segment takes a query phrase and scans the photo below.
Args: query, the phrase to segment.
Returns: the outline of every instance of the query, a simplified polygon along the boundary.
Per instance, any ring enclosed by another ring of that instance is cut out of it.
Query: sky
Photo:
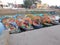
[[[12,3],[23,4],[23,0],[0,0],[5,3],[7,2]]]
[[[50,5],[50,6],[52,5],[56,6],[54,5],[60,6],[60,0],[42,0],[42,3],[46,3]]]
[[[43,2],[41,3],[46,3],[50,5],[51,6],[52,5],[56,6],[54,5],[60,6],[60,0],[40,0]],[[8,2],[12,3],[13,2],[14,3],[23,4],[23,0],[1,0],[5,3]],[[15,1],[16,1],[16,2],[15,3]]]

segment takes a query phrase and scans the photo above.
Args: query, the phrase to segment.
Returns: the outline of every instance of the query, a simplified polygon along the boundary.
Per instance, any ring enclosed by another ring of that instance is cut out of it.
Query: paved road
[[[10,42],[9,45],[60,45],[60,25],[56,26],[45,28],[35,30],[21,33],[19,34],[12,34],[10,38]]]

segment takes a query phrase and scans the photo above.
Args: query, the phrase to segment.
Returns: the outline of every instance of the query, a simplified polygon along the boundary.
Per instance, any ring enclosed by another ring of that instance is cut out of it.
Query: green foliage
[[[29,8],[32,4],[33,3],[29,0],[25,0],[24,3],[25,8]]]
[[[29,8],[31,5],[35,3],[35,1],[38,1],[36,0],[25,0],[24,2],[24,6],[25,8]]]

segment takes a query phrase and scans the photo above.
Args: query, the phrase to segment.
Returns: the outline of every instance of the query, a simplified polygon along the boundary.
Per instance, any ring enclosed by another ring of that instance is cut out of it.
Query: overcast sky
[[[40,0],[43,2],[41,3],[46,3],[50,5],[58,5],[59,7],[60,3],[60,0]],[[1,0],[5,3],[8,2],[13,2],[14,3],[16,1],[16,3],[23,4],[23,0]]]
[[[56,5],[60,6],[60,0],[42,0],[43,3],[46,3],[50,5]]]
[[[5,3],[7,2],[14,3],[23,4],[23,0],[0,0]]]

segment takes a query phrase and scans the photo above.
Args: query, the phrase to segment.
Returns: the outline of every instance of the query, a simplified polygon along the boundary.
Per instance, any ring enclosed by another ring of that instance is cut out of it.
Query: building
[[[7,8],[8,6],[8,4],[1,1],[0,2],[0,8]]]
[[[8,6],[11,8],[22,8],[22,5],[20,4],[8,3]]]
[[[20,4],[12,3],[8,3],[10,2],[5,3],[1,1],[0,2],[0,9],[5,8],[3,9],[7,9],[18,8],[22,8],[22,5]]]
[[[43,1],[39,0],[35,2],[36,6],[36,8],[41,9],[47,9],[49,7],[48,4],[42,4],[42,2]]]

